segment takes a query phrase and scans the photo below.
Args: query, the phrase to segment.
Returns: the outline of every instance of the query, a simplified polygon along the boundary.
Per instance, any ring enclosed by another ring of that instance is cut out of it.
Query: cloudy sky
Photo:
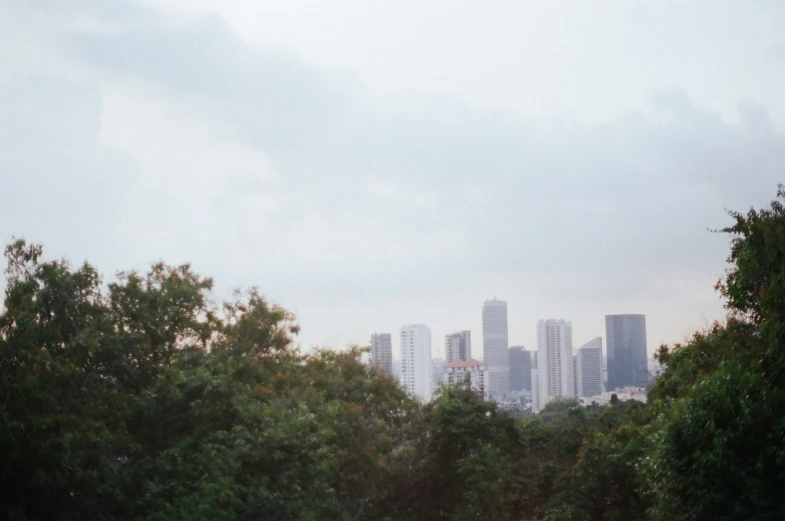
[[[396,332],[405,323],[426,323],[432,328],[434,352],[447,332],[469,328],[480,351],[482,301],[497,296],[508,301],[511,343],[534,348],[538,318],[571,318],[576,346],[603,333],[605,313],[646,313],[650,352],[660,343],[677,341],[724,313],[713,286],[725,268],[728,237],[706,231],[729,223],[723,209],[766,205],[785,176],[785,7],[780,0],[543,2],[504,1],[216,0],[3,0],[0,5],[0,239],[18,236],[44,244],[49,256],[90,261],[109,274],[121,269],[143,269],[152,261],[191,262],[199,272],[216,278],[216,297],[228,296],[232,288],[257,285],[270,299],[296,312],[303,328],[300,344],[337,347],[366,342],[372,331]]]

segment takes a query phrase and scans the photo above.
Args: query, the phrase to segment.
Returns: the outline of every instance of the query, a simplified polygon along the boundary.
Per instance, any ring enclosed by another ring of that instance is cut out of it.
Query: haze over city
[[[711,287],[724,274],[728,237],[706,231],[730,224],[722,208],[744,209],[770,200],[785,165],[785,8],[781,2],[604,2],[600,3],[398,2],[372,6],[361,2],[220,2],[163,0],[38,2],[11,0],[0,4],[0,235],[6,243],[14,235],[45,244],[48,256],[90,260],[104,272],[146,268],[151,261],[191,262],[197,271],[215,278],[218,297],[238,286],[256,285],[271,300],[295,312],[303,328],[298,340],[303,347],[366,344],[372,331],[397,332],[403,324],[426,323],[434,334],[434,356],[445,334],[468,328],[480,339],[482,302],[495,296],[508,302],[510,344],[535,349],[537,319],[553,317],[571,319],[576,346],[604,333],[605,314],[645,313],[650,354],[661,342],[676,342],[725,314]]]

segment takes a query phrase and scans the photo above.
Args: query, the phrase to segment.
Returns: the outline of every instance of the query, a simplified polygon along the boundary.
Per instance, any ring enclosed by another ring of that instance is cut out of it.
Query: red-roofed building
[[[468,378],[471,388],[477,391],[482,395],[483,399],[489,399],[489,394],[488,373],[486,364],[474,359],[467,360],[457,360],[446,365],[444,369],[444,382],[451,385],[464,381]]]

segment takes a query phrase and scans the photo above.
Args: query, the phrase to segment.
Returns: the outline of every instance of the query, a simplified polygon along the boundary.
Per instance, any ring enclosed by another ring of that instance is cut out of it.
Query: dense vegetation
[[[682,345],[660,347],[658,358],[667,368],[650,391],[648,406],[632,402],[585,408],[569,401],[552,403],[537,416],[522,421],[507,415],[463,386],[445,388],[431,404],[421,405],[409,398],[394,380],[359,363],[360,351],[301,353],[292,344],[298,328],[292,316],[251,291],[221,305],[211,301],[211,280],[199,277],[187,266],[153,265],[148,273],[122,273],[107,285],[89,263],[73,269],[66,261],[44,261],[41,247],[16,240],[6,248],[7,285],[0,327],[0,516],[18,520],[91,519],[214,520],[230,519],[379,520],[497,519],[502,520],[678,520],[785,519],[785,418],[785,217],[782,188],[770,208],[732,215],[730,269],[717,288],[727,301],[728,318]]]

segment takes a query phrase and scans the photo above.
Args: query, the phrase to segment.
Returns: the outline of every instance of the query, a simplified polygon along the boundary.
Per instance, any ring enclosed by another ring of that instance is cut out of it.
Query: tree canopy
[[[730,235],[729,269],[716,287],[725,300],[729,316],[682,344],[660,347],[656,355],[665,368],[648,393],[648,404],[630,401],[584,407],[571,400],[550,402],[539,414],[523,420],[509,415],[464,384],[442,387],[430,403],[422,404],[407,394],[390,375],[360,362],[362,350],[300,352],[295,343],[299,327],[293,315],[267,301],[257,289],[236,293],[229,302],[215,302],[211,281],[188,267],[154,263],[146,273],[124,272],[108,281],[88,262],[75,267],[64,260],[46,260],[41,246],[15,240],[5,248],[7,282],[0,327],[0,517],[19,520],[88,519],[219,520],[223,519],[386,520],[482,519],[507,520],[785,520],[785,503],[779,497],[785,481],[785,191],[780,187],[777,199],[764,209],[730,213],[734,224],[720,231]]]

